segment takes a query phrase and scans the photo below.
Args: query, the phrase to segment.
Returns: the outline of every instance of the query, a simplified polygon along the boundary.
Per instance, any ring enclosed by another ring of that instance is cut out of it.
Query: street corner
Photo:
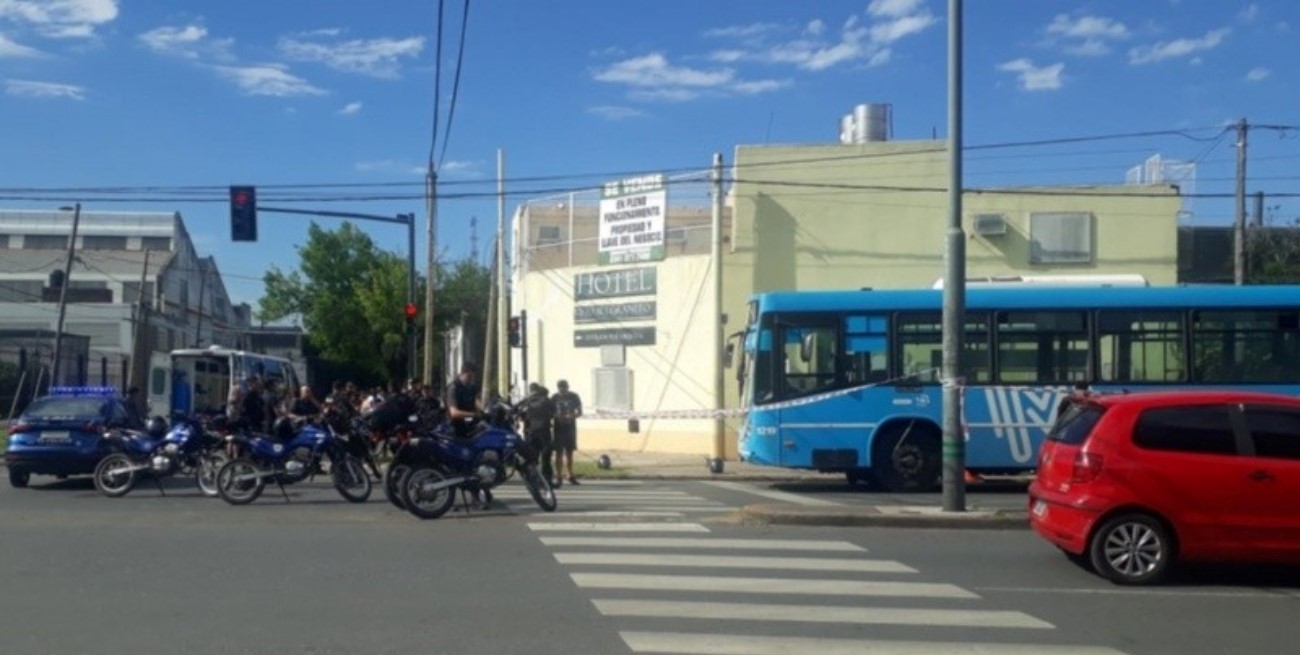
[[[747,504],[730,518],[739,523],[753,525],[786,525],[967,529],[1003,530],[1028,528],[1027,512],[1023,510],[974,508],[963,512],[950,512],[931,506],[862,505],[858,506],[809,506],[779,503]]]

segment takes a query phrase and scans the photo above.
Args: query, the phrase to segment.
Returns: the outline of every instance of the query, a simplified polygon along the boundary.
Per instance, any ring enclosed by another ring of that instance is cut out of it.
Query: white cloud
[[[878,43],[888,44],[913,34],[918,33],[937,23],[938,19],[927,10],[919,14],[899,17],[890,21],[873,25],[870,30],[872,40]]]
[[[789,86],[790,81],[738,79],[734,70],[729,68],[704,69],[673,65],[663,53],[653,53],[624,60],[595,71],[592,78],[597,81],[630,86],[629,97],[636,100],[671,102],[683,102],[693,100],[707,92],[716,95],[732,93],[752,95],[771,91]]]
[[[363,107],[363,103],[359,101],[354,102],[350,102],[338,111],[338,114],[345,116],[353,116],[359,114]]]
[[[753,24],[731,26],[706,30],[703,35],[707,37],[746,39],[764,36],[775,31],[782,29],[782,25],[771,23],[751,23]]]
[[[727,50],[715,50],[706,57],[710,60],[721,63],[732,63],[751,57],[750,53],[744,50],[731,49]]]
[[[355,40],[333,43],[314,42],[290,37],[281,38],[278,44],[279,49],[285,56],[298,61],[318,62],[336,70],[385,78],[397,77],[402,59],[415,59],[424,47],[425,37],[391,38],[381,38],[365,40]]]
[[[453,173],[454,172],[466,172],[475,170],[479,167],[481,162],[474,161],[448,160],[439,165],[438,170],[441,172]]]
[[[273,64],[240,67],[234,66],[213,66],[214,70],[239,86],[246,95],[261,95],[279,97],[287,97],[305,95],[325,95],[325,91],[312,85],[307,81],[288,72],[285,66]]]
[[[0,34],[0,59],[7,58],[32,58],[44,56],[44,53],[36,49],[18,43],[10,39],[3,34]]]
[[[1197,38],[1184,38],[1142,46],[1130,49],[1128,56],[1130,64],[1137,65],[1153,63],[1169,59],[1183,57],[1212,49],[1220,45],[1232,31],[1226,27],[1209,31],[1204,36]]]
[[[601,105],[587,108],[587,112],[608,120],[623,120],[642,117],[646,116],[646,113],[638,109],[624,106]]]
[[[877,17],[897,18],[914,15],[924,10],[925,0],[872,0],[867,9],[869,15]]]
[[[65,98],[80,101],[85,100],[84,87],[66,84],[10,79],[5,82],[5,90],[8,95],[21,97],[44,98]]]
[[[1059,45],[1065,53],[1078,56],[1099,56],[1111,53],[1111,43],[1131,38],[1132,33],[1124,23],[1104,16],[1084,15],[1073,17],[1067,14],[1057,14],[1045,29],[1047,36],[1047,45]]]
[[[1059,63],[1043,66],[1035,66],[1031,59],[1021,58],[999,64],[998,70],[1017,74],[1018,82],[1021,89],[1027,91],[1034,91],[1057,90],[1063,87],[1062,76],[1065,64]]]
[[[807,24],[804,30],[804,34],[811,36],[819,36],[825,31],[825,23],[819,19],[814,19]]]
[[[1258,4],[1254,2],[1252,2],[1240,11],[1238,15],[1239,20],[1247,23],[1252,22],[1260,15],[1260,8]]]
[[[1245,79],[1251,82],[1257,82],[1265,80],[1271,75],[1271,71],[1267,68],[1263,67],[1256,67],[1247,72]]]
[[[662,53],[654,53],[617,62],[595,73],[594,79],[604,82],[625,84],[636,87],[712,87],[724,85],[732,81],[735,76],[734,70],[727,68],[715,70],[703,70],[671,65]]]
[[[222,60],[232,59],[229,50],[234,40],[230,38],[220,39],[209,39],[207,29],[200,25],[191,24],[183,26],[162,26],[139,35],[138,39],[147,47],[155,53],[194,59],[206,56]]]
[[[30,25],[45,36],[55,38],[85,38],[93,36],[96,27],[112,22],[118,15],[117,0],[0,0],[0,19],[7,19],[16,23]]]

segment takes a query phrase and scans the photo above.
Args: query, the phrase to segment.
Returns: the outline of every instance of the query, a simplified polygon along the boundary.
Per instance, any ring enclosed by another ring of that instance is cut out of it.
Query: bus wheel
[[[873,447],[873,463],[872,472],[877,482],[887,491],[902,492],[930,491],[937,488],[942,471],[941,454],[941,437],[932,429],[913,422],[896,425],[876,436]]]

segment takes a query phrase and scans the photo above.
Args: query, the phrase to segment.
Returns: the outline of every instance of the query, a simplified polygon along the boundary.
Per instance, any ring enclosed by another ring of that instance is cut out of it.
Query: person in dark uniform
[[[552,424],[556,414],[555,404],[548,395],[548,390],[537,383],[530,383],[529,388],[530,392],[523,402],[524,416],[524,432],[526,440],[535,453],[539,455],[543,476],[554,485],[554,470],[552,466],[551,455],[553,448]]]
[[[473,363],[467,362],[462,365],[460,373],[447,389],[446,405],[449,418],[459,437],[466,437],[470,435],[483,411],[479,398],[480,388],[477,383],[477,368]]]
[[[576,419],[582,415],[582,404],[579,395],[570,391],[566,380],[559,380],[557,384],[558,391],[551,399],[555,406],[554,433],[556,487],[561,485],[567,462],[568,481],[575,485],[579,484],[573,471],[573,454],[576,449]]]
[[[250,376],[246,383],[247,387],[240,402],[240,423],[245,430],[259,432],[265,431],[267,423],[267,412],[260,379],[255,376]]]

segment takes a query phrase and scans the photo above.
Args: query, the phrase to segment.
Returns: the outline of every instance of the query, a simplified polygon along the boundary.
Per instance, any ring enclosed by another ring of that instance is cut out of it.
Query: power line
[[[454,118],[464,57],[469,8],[470,0],[464,0],[458,52],[448,119],[444,134],[442,149],[439,158],[439,162],[445,161],[451,130]]]
[[[439,121],[440,96],[442,61],[442,36],[444,4],[444,0],[439,0],[437,14],[435,68],[435,84],[432,117],[431,144],[427,164],[429,172],[435,171],[435,163],[434,156],[437,150],[437,141]]]

